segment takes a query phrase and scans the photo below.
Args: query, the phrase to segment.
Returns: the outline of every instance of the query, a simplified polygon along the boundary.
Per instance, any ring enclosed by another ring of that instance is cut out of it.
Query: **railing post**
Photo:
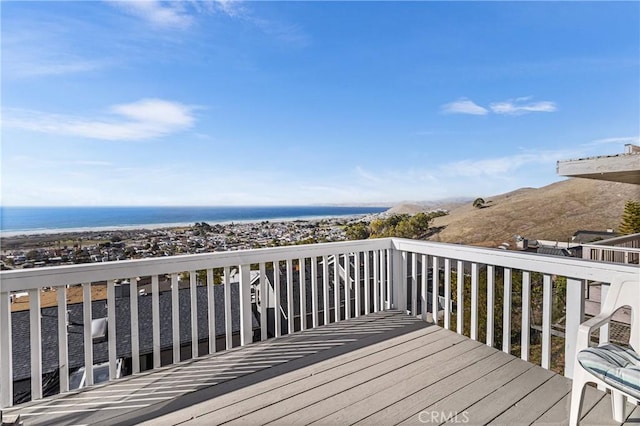
[[[566,318],[565,341],[565,363],[564,376],[572,379],[576,353],[576,342],[579,325],[583,322],[585,297],[585,281],[569,278],[567,278],[566,297]]]
[[[392,272],[393,276],[392,285],[392,298],[391,305],[393,309],[404,311],[407,311],[406,290],[406,273],[404,273],[406,266],[406,252],[398,250],[393,250],[392,253],[393,259]]]
[[[12,356],[12,334],[11,307],[10,296],[9,292],[0,292],[0,407],[5,408],[13,405],[13,379]]]
[[[251,300],[250,265],[240,265],[240,280],[239,284],[240,288],[240,323],[241,345],[244,346],[252,343],[253,339],[251,313]]]

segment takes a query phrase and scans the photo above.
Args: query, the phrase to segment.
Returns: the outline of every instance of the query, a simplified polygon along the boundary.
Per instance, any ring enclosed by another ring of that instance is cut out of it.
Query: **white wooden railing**
[[[471,339],[479,340],[479,313],[486,317],[485,342],[511,353],[512,337],[513,281],[522,282],[521,303],[522,320],[514,330],[520,329],[520,357],[529,360],[532,287],[539,285],[533,277],[541,276],[542,302],[542,367],[551,367],[552,299],[557,277],[566,277],[566,304],[565,375],[571,377],[577,329],[583,318],[585,283],[589,281],[609,282],[616,273],[637,277],[639,270],[634,266],[430,242],[388,238],[347,242],[296,246],[139,260],[10,271],[0,272],[0,407],[13,405],[13,371],[11,293],[29,292],[31,399],[43,398],[42,368],[41,289],[52,286],[57,292],[58,348],[44,348],[58,352],[61,393],[69,390],[67,307],[67,286],[82,285],[83,305],[84,364],[88,385],[92,385],[94,364],[91,328],[91,287],[97,283],[107,282],[108,342],[110,380],[117,380],[115,281],[122,279],[130,279],[131,352],[133,374],[140,373],[139,327],[137,277],[150,277],[152,302],[153,368],[161,367],[159,277],[171,276],[172,307],[178,307],[178,277],[186,272],[189,276],[191,324],[191,357],[200,357],[198,341],[197,290],[198,284],[207,286],[208,354],[216,351],[214,287],[214,271],[223,270],[225,329],[225,348],[233,347],[232,310],[240,313],[239,346],[268,338],[266,302],[255,306],[260,318],[259,338],[254,339],[250,277],[252,271],[259,271],[259,294],[267,294],[267,270],[282,271],[273,274],[274,310],[286,312],[286,316],[274,315],[274,337],[386,309],[406,310],[427,320],[434,320],[447,329],[455,325],[457,333],[467,333]],[[179,311],[172,308],[172,363],[180,363]],[[229,276],[232,268],[239,271],[239,306],[232,306]],[[494,323],[498,293],[503,293],[502,324]],[[479,289],[486,285],[486,301],[481,307]],[[198,283],[198,271],[206,271],[206,283]],[[502,332],[502,342],[494,342],[497,332]],[[309,270],[311,282],[307,283],[305,271]],[[295,277],[299,288],[294,291]],[[471,318],[464,318],[467,309]],[[295,322],[296,306],[299,313]]]
[[[632,234],[608,239],[582,245],[582,258],[591,260],[639,265],[640,261],[640,234]]]

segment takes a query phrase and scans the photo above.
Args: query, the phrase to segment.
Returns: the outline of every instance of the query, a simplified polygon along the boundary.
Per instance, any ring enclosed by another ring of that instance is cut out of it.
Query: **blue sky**
[[[625,143],[640,143],[640,2],[342,2],[118,1],[42,2],[2,1],[2,205],[296,205],[320,203],[375,203],[493,195],[524,187],[538,187],[563,179],[555,173],[556,160],[623,152]]]

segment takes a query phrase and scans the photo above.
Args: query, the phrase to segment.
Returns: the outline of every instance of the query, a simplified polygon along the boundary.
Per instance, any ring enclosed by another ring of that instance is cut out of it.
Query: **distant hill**
[[[489,197],[479,194],[486,202],[486,208],[474,208],[471,201],[453,208],[448,216],[435,218],[433,227],[442,227],[441,231],[432,236],[429,240],[496,247],[503,242],[514,244],[514,235],[518,234],[529,238],[562,241],[568,241],[576,230],[597,230],[618,229],[625,201],[632,199],[640,201],[640,186],[587,179],[574,178],[555,183],[541,188],[524,188],[504,194]]]

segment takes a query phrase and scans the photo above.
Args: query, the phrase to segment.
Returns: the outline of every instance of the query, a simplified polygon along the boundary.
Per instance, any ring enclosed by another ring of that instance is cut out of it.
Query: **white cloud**
[[[571,157],[576,154],[575,152],[563,151],[539,151],[537,152],[528,152],[507,156],[477,160],[463,160],[444,164],[440,167],[441,173],[448,176],[467,177],[474,177],[478,176],[491,177],[505,177],[526,166],[538,166],[546,164],[555,164],[556,161]]]
[[[441,111],[446,114],[461,114],[482,115],[486,115],[489,111],[485,108],[474,103],[473,101],[464,98],[456,101],[445,104],[441,106]]]
[[[156,138],[191,128],[195,121],[193,113],[193,107],[174,102],[158,99],[143,99],[133,103],[116,105],[109,108],[110,116],[94,118],[53,114],[37,111],[14,110],[10,109],[3,111],[3,126],[18,128],[27,130],[53,134],[76,136],[94,139],[109,140],[140,140]]]
[[[146,21],[153,26],[161,28],[173,28],[184,29],[189,27],[193,23],[193,18],[186,9],[184,2],[163,2],[156,0],[139,0],[131,1],[109,0],[110,3],[120,8],[129,14],[142,19]]]
[[[128,14],[144,20],[154,27],[164,29],[187,29],[195,22],[195,13],[210,13],[221,12],[231,17],[243,17],[246,11],[241,1],[227,0],[203,0],[181,1],[141,0],[105,0]]]
[[[532,112],[553,112],[557,110],[556,103],[549,101],[545,101],[525,103],[531,97],[525,97],[523,98],[518,98],[501,102],[491,103],[489,106],[492,111],[497,114],[510,115],[519,115]]]
[[[494,102],[490,104],[488,109],[466,98],[462,98],[456,101],[445,104],[441,106],[441,111],[446,114],[459,114],[482,115],[486,115],[490,112],[503,115],[520,115],[533,112],[553,112],[558,109],[554,101],[527,102],[533,97],[528,96],[526,97],[520,97],[499,102]]]

